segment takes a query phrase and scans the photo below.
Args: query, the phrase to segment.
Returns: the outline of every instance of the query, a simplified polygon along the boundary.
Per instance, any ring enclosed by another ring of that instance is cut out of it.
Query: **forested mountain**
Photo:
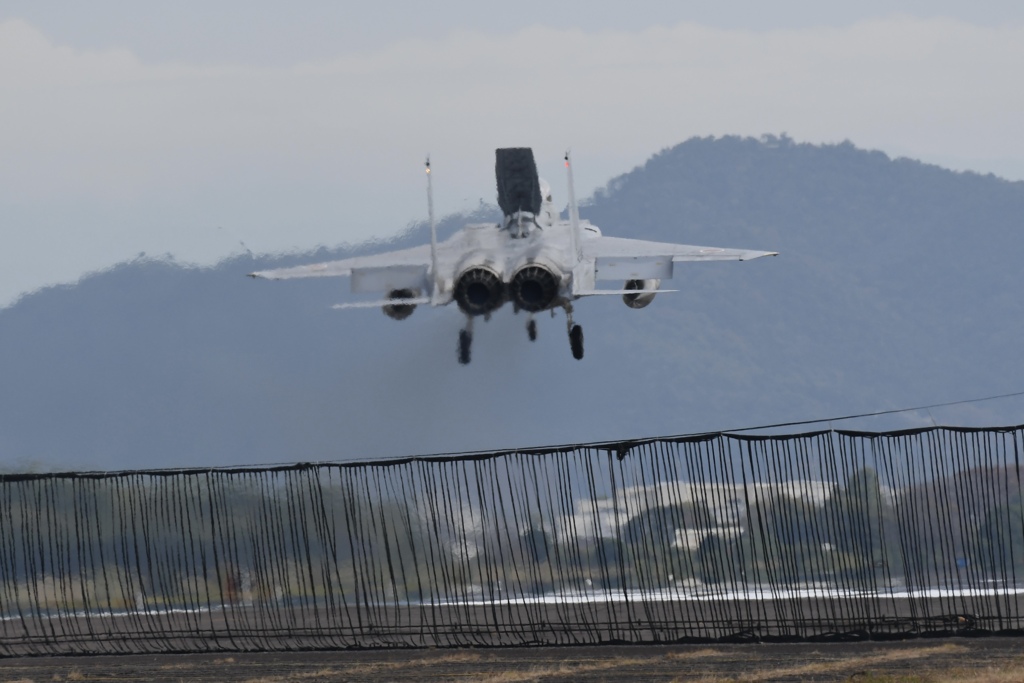
[[[398,323],[375,311],[332,312],[330,305],[348,298],[346,280],[266,282],[244,278],[250,270],[340,256],[339,250],[272,258],[235,258],[207,270],[144,259],[24,297],[0,313],[0,460],[6,468],[123,468],[345,459],[573,442],[722,429],[927,404],[1024,390],[1019,348],[1024,326],[1022,255],[1024,251],[1024,182],[960,173],[843,144],[816,146],[768,136],[761,138],[696,138],[655,155],[645,165],[613,180],[584,205],[581,212],[609,235],[779,251],[780,257],[744,263],[678,264],[672,286],[683,291],[659,296],[647,310],[631,311],[616,296],[584,300],[575,311],[586,332],[586,359],[571,359],[562,316],[540,319],[540,340],[527,342],[524,318],[505,309],[477,328],[472,365],[456,363],[457,310],[420,310]],[[947,424],[1024,423],[1024,401],[1017,398],[836,425],[869,429],[915,425],[932,419]],[[423,226],[397,240],[397,247],[427,240]],[[443,227],[449,233],[466,218],[452,216]],[[557,195],[565,198],[560,179],[550,179]]]

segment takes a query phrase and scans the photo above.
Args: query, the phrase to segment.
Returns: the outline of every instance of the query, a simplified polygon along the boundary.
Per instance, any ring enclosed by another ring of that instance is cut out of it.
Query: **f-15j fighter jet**
[[[661,281],[672,277],[676,262],[746,260],[777,254],[772,252],[683,245],[604,236],[597,226],[579,218],[569,153],[565,154],[568,194],[568,218],[563,220],[553,206],[550,186],[539,178],[531,148],[496,149],[497,199],[504,216],[500,223],[468,224],[442,243],[437,241],[429,158],[426,167],[431,244],[400,250],[309,265],[250,273],[251,277],[271,279],[349,276],[353,293],[384,295],[383,299],[334,305],[337,309],[380,307],[388,317],[401,321],[410,316],[418,305],[444,306],[454,302],[467,319],[458,339],[458,359],[461,364],[469,364],[474,320],[488,317],[507,303],[527,314],[527,332],[531,341],[537,338],[536,314],[561,308],[566,314],[568,335],[573,358],[583,359],[583,329],[573,321],[573,303],[581,297],[618,294],[631,309],[647,307],[660,290]],[[598,289],[598,282],[622,281],[622,288]]]

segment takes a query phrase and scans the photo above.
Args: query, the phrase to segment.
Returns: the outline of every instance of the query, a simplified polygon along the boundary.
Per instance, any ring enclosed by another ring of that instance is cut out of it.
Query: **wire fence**
[[[11,475],[0,476],[0,655],[606,643],[905,637],[916,635],[1021,631],[1024,614],[1024,521],[1020,464],[1023,427],[992,429],[935,428],[887,433],[827,431],[781,436],[718,434],[512,452],[264,468]]]

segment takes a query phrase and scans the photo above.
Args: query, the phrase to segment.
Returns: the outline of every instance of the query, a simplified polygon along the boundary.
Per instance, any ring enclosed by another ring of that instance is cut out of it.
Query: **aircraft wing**
[[[340,277],[351,276],[354,271],[370,271],[383,274],[392,269],[397,273],[407,273],[411,270],[427,269],[431,263],[430,245],[423,245],[406,249],[327,262],[250,273],[250,277],[277,280],[312,277]]]
[[[595,267],[595,276],[597,280],[638,279],[664,279],[672,277],[672,266],[675,262],[749,260],[766,256],[774,256],[778,252],[771,252],[675,244],[614,237],[597,236],[584,242],[584,257],[593,260]]]

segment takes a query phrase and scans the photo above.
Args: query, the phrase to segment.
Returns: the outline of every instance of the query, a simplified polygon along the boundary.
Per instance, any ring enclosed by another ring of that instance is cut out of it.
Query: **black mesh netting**
[[[539,450],[373,462],[261,468],[15,475],[0,477],[0,655],[368,647],[557,644],[733,639],[876,637],[964,632],[1005,632],[1021,629],[1024,582],[1024,512],[1021,501],[1020,458],[1023,427],[984,430],[940,428],[881,434],[832,431],[769,437],[721,434]]]

